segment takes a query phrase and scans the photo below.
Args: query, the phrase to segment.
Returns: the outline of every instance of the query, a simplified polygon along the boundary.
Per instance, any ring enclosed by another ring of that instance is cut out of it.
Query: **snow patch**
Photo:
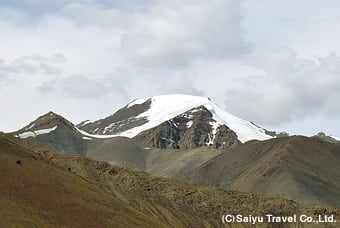
[[[57,129],[57,126],[54,126],[54,127],[46,129],[42,129],[34,131],[25,132],[18,135],[20,138],[24,139],[30,137],[35,137],[39,135],[47,134]]]
[[[111,131],[113,128],[118,126],[119,127],[125,124],[124,123],[125,120],[123,120],[121,121],[115,122],[110,124],[104,128],[103,133],[104,134],[107,132]],[[96,128],[94,132],[97,132],[98,130],[98,128]]]
[[[83,135],[82,139],[87,140],[92,140],[92,138],[84,136]]]
[[[77,126],[82,127],[88,124],[93,122],[94,121],[86,120],[82,122]]]
[[[35,123],[33,123],[33,124],[25,129],[26,130],[28,130],[34,127],[35,125]]]
[[[192,126],[193,122],[191,119],[190,121],[186,123],[187,128],[190,128]]]
[[[212,145],[214,144],[215,136],[216,138],[217,129],[220,125],[216,122],[209,122],[210,126],[211,124],[212,129],[211,133],[208,134],[209,140],[206,144],[208,146]]]
[[[131,107],[138,104],[142,104],[148,100],[148,98],[146,99],[137,99],[131,102],[127,105],[127,108]]]
[[[80,129],[76,127],[75,128],[76,130],[84,136],[86,137],[97,138],[111,138],[119,136],[120,135],[95,135],[87,133],[87,132]]]
[[[331,136],[329,136],[338,141],[340,141],[340,138],[339,137]]]

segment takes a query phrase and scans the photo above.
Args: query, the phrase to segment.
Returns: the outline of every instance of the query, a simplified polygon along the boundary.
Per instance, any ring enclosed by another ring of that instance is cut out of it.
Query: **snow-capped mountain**
[[[86,153],[86,149],[88,142],[94,139],[99,138],[103,139],[121,136],[135,139],[151,147],[162,148],[185,149],[195,148],[205,146],[216,148],[220,148],[231,147],[252,140],[266,140],[272,138],[270,133],[250,122],[234,116],[223,110],[208,98],[204,97],[176,94],[174,95],[163,95],[150,98],[134,100],[113,114],[103,119],[91,122],[87,120],[82,122],[76,126],[72,123],[60,115],[50,112],[40,117],[20,130],[14,133],[15,137],[26,138],[35,138],[38,142],[51,147],[60,151],[71,151],[81,154]]]
[[[83,122],[76,127],[90,134],[94,137],[109,136],[122,136],[132,138],[153,129],[158,126],[168,124],[167,130],[168,132],[172,129],[183,131],[191,128],[204,129],[203,135],[198,136],[204,138],[201,143],[195,146],[206,145],[213,145],[218,137],[221,136],[221,128],[227,129],[236,134],[237,140],[243,143],[250,140],[264,140],[272,138],[266,131],[250,122],[237,117],[223,110],[208,98],[188,95],[174,94],[176,95],[167,95],[157,96],[150,98],[134,100],[130,103],[109,117],[93,122]],[[176,141],[176,137],[180,137],[181,134],[170,135],[171,138],[167,137],[168,135],[158,134],[158,137],[168,142]],[[203,120],[202,112],[205,112],[210,117]],[[160,146],[156,143],[153,143],[152,146]],[[227,142],[220,141],[222,144]],[[154,141],[159,139],[152,139]]]

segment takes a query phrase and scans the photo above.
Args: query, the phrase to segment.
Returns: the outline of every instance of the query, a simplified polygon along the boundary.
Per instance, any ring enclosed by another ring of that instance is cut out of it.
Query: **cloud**
[[[119,1],[114,4],[105,4],[101,1],[92,1],[89,3],[84,3],[76,1],[64,6],[61,14],[81,27],[92,26],[112,31],[112,40],[118,40],[120,46],[118,51],[130,65],[135,67],[150,68],[169,68],[187,66],[197,59],[209,59],[234,58],[247,53],[250,49],[250,44],[245,41],[242,36],[240,8],[240,1],[234,0],[216,0],[208,2],[202,0],[196,1],[173,1],[153,0],[146,3],[138,2],[135,6],[138,10],[126,10],[131,4]]]
[[[149,4],[150,0],[142,0],[144,1],[136,0],[129,0],[128,2],[124,0],[71,0],[73,1],[65,0],[57,0],[59,1],[53,0],[2,0],[0,4],[0,8],[7,9],[15,9],[23,12],[24,14],[35,17],[41,17],[42,15],[51,14],[62,13],[64,9],[71,5],[80,4],[89,6],[93,6],[97,5],[103,8],[115,8],[126,11],[131,11],[140,10],[144,8],[145,6]]]
[[[273,124],[278,124],[312,116],[322,113],[325,116],[332,116],[340,114],[340,108],[335,102],[340,99],[340,58],[334,53],[322,58],[312,59],[299,58],[292,50],[277,50],[273,51],[255,53],[247,59],[246,63],[255,65],[264,72],[261,74],[250,76],[239,84],[239,88],[227,89],[226,94],[226,106],[236,113],[249,119],[260,123]]]
[[[153,6],[148,9],[147,13],[141,14],[133,15],[134,24],[125,34],[122,38],[121,50],[127,60],[136,65],[147,67],[156,67],[169,68],[189,65],[194,61],[200,59],[206,59],[235,58],[248,52],[249,48],[249,44],[245,42],[242,36],[240,24],[241,19],[240,12],[240,1],[232,0],[196,1],[161,1],[156,1]]]
[[[52,94],[56,94],[65,98],[77,99],[98,100],[102,100],[109,99],[113,97],[117,97],[126,102],[128,98],[128,94],[125,89],[121,86],[122,82],[117,79],[108,77],[92,79],[86,76],[82,75],[72,75],[67,77],[57,77],[50,81],[46,82],[42,84],[38,87],[39,92],[47,95]]]
[[[81,75],[73,75],[63,78],[56,78],[51,81],[43,83],[39,88],[40,92],[47,94],[52,93],[59,93],[61,96],[81,99],[98,99],[104,96],[108,93],[105,87],[99,83],[94,80],[89,79],[88,77]]]
[[[5,61],[1,59],[0,60],[0,88],[7,83],[9,78],[8,77],[8,76],[11,71],[11,69],[10,69],[5,65]]]
[[[55,54],[50,57],[44,57],[39,55],[29,56],[23,56],[13,60],[9,62],[2,59],[0,59],[0,85],[11,83],[15,83],[19,80],[32,78],[31,79],[33,82],[32,77],[39,78],[39,76],[47,77],[55,75],[59,75],[61,73],[60,64],[64,63],[65,59],[62,54]]]
[[[88,72],[101,75],[113,73],[119,67],[133,68],[137,71],[143,70],[174,69],[188,67],[195,61],[200,61],[238,58],[250,51],[250,45],[243,39],[241,28],[240,1],[234,0],[215,0],[210,2],[202,1],[173,1],[153,0],[146,3],[131,4],[124,1],[115,1],[110,3],[106,1],[62,1],[57,3],[52,1],[41,2],[41,9],[44,14],[33,20],[25,9],[32,7],[41,1],[27,2],[21,5],[19,1],[3,2],[1,6],[11,7],[12,15],[17,14],[22,16],[27,23],[23,26],[14,19],[0,21],[0,29],[6,33],[12,34],[10,39],[0,36],[0,43],[11,43],[14,50],[8,48],[3,51],[5,58],[17,58],[14,53],[24,53],[29,56],[33,52],[42,55],[59,52],[71,60],[67,67],[68,74],[88,74]],[[126,10],[129,6],[134,5],[137,10]],[[42,65],[47,71],[54,71],[47,66]],[[46,8],[59,8],[53,11],[46,10]],[[24,43],[20,37],[25,37]],[[96,64],[83,64],[88,62]]]
[[[168,78],[162,82],[158,90],[160,95],[161,94],[187,94],[191,95],[204,96],[205,92],[202,90],[195,88],[192,81],[189,78],[179,74],[173,76]]]
[[[60,84],[61,91],[65,94],[63,95],[84,99],[97,99],[107,94],[107,91],[105,87],[99,83],[95,81],[91,80],[84,76],[80,75],[75,75],[68,77],[61,80],[61,86]]]

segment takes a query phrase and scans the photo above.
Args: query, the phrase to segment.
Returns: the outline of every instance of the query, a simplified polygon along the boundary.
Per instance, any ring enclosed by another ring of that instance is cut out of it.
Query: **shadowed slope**
[[[330,143],[313,138],[309,138],[301,136],[289,137],[269,140],[261,142],[257,141],[252,141],[229,150],[207,162],[197,169],[192,172],[187,179],[191,182],[247,191],[268,193],[274,195],[279,194],[306,204],[313,205],[326,205],[340,208],[340,175],[339,171],[340,163],[340,144],[336,143]]]
[[[88,140],[85,140],[83,135],[78,131],[72,123],[60,115],[52,112],[49,112],[39,117],[23,128],[16,132],[11,133],[20,138],[27,138],[31,140],[34,140],[43,145],[47,146],[56,150],[62,152],[69,154],[73,154],[86,155],[87,151]]]

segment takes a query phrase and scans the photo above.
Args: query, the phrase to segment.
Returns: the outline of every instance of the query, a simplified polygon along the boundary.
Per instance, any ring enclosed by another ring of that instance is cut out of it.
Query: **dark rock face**
[[[151,98],[145,102],[141,104],[136,104],[129,107],[128,105],[119,110],[115,113],[107,118],[103,119],[90,123],[86,124],[80,123],[77,127],[87,132],[92,134],[109,135],[115,134],[131,129],[135,127],[140,126],[148,122],[147,118],[137,118],[138,115],[146,111],[150,108],[151,102]]]
[[[170,120],[165,122],[158,126],[149,130],[143,132],[137,136],[135,138],[152,147],[178,149],[188,149],[206,146],[214,148],[220,148],[229,147],[240,144],[236,134],[225,125],[221,126],[214,130],[212,125],[215,121],[211,113],[204,106],[200,106],[184,113]]]
[[[234,132],[226,126],[224,125],[218,128],[217,131],[215,138],[214,145],[215,148],[222,148],[231,147],[240,144],[240,142],[235,132]]]

